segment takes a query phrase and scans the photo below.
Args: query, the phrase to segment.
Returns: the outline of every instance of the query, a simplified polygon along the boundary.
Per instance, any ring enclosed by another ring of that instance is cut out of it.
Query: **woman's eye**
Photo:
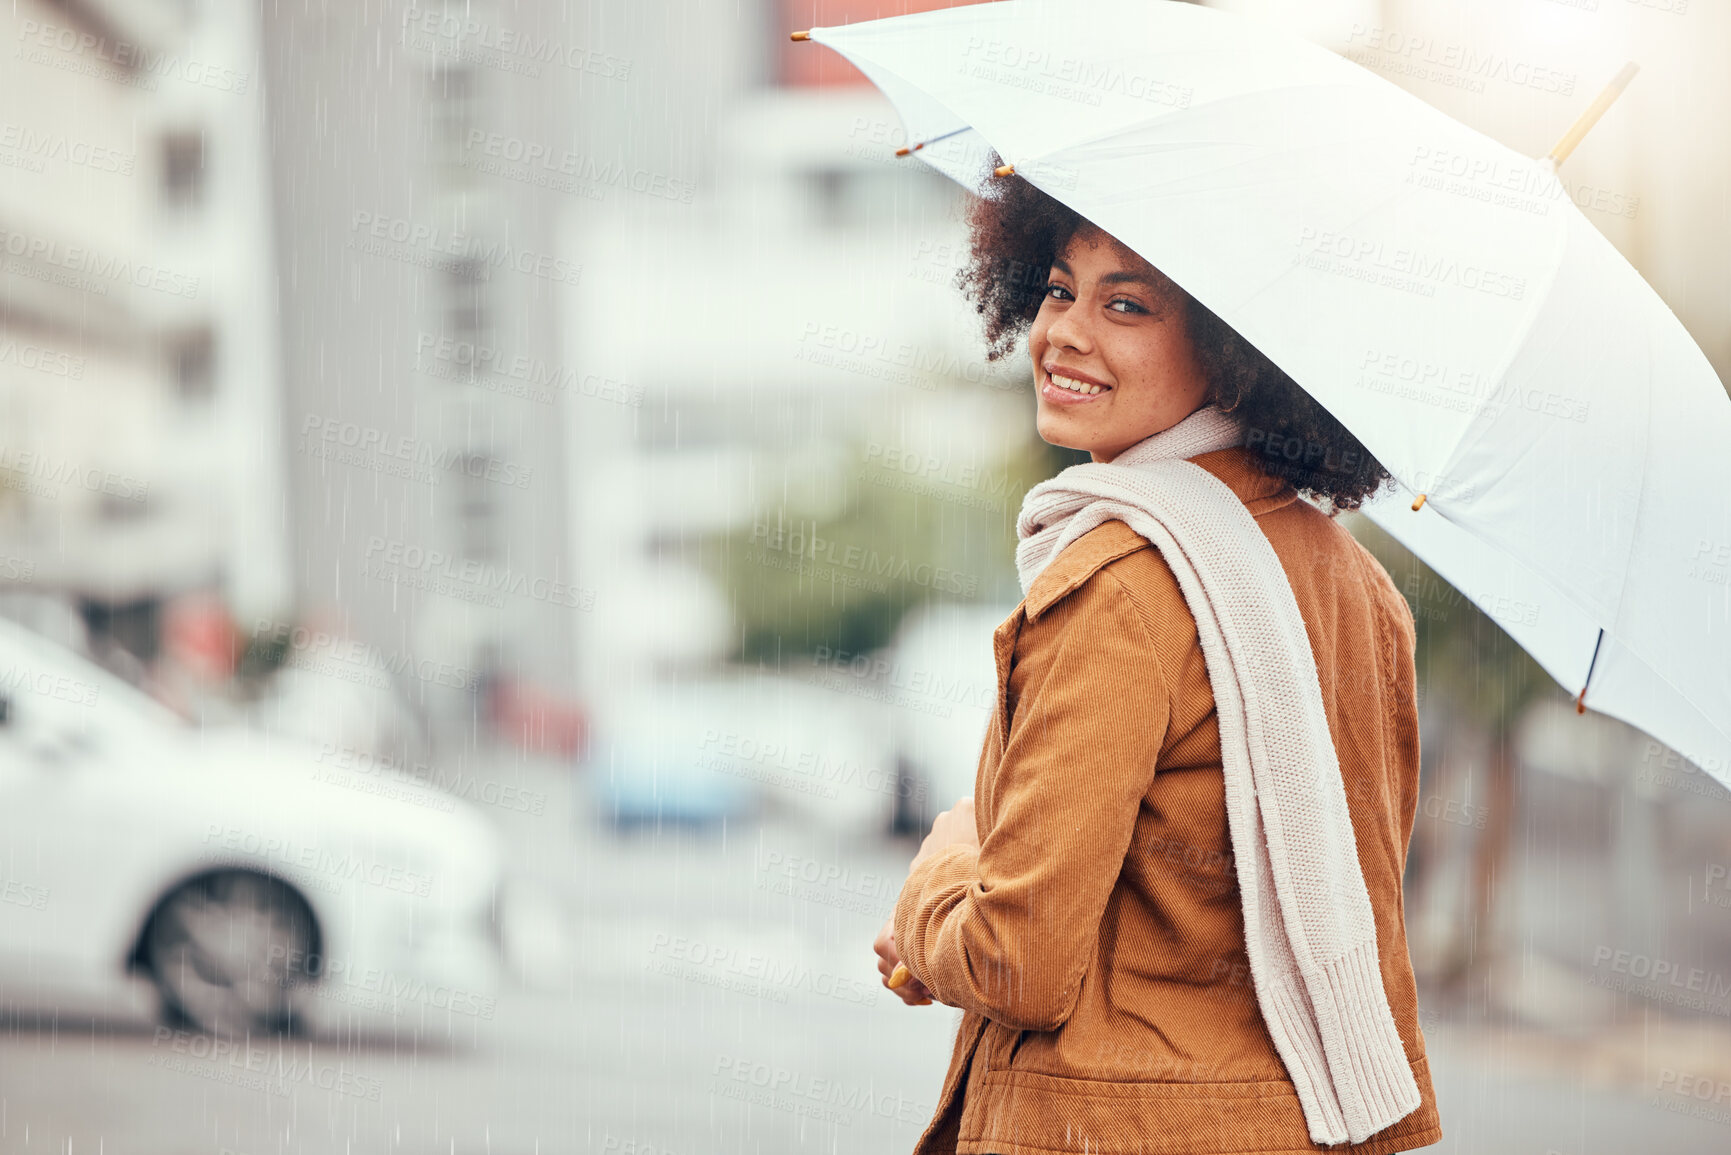
[[[1112,301],[1108,307],[1115,307],[1121,305],[1127,306],[1126,312],[1140,313],[1148,311],[1138,303],[1128,298],[1117,298]]]
[[[1068,295],[1068,290],[1063,286],[1056,283],[1048,283],[1045,287],[1045,293],[1049,298],[1055,293],[1062,293]]]

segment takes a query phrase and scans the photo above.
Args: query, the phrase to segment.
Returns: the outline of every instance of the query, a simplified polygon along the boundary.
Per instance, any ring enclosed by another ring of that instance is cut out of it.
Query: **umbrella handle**
[[[1551,149],[1544,159],[1550,161],[1553,171],[1565,160],[1604,113],[1618,98],[1639,69],[1638,65],[1631,61],[1626,63]]]

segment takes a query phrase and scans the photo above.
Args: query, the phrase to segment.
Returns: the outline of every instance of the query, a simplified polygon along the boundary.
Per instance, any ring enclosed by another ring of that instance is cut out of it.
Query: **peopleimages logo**
[[[406,653],[388,654],[364,642],[338,634],[260,617],[254,624],[254,637],[284,648],[283,664],[313,673],[324,674],[381,688],[388,686],[392,677],[410,678],[429,684],[461,689],[473,689],[480,684],[481,671],[460,665],[429,659],[417,659]]]
[[[502,268],[549,281],[575,285],[581,282],[583,264],[549,253],[514,247],[508,241],[484,240],[458,229],[447,230],[435,225],[358,209],[351,219],[350,248],[398,261],[450,271],[462,263],[487,272]]]
[[[75,380],[83,378],[86,362],[83,356],[52,349],[31,343],[20,343],[15,340],[7,340],[0,344],[0,364],[13,364],[45,374]]]
[[[40,132],[30,127],[9,122],[0,122],[0,148],[37,162],[52,160],[64,161],[70,165],[127,176],[133,173],[136,162],[135,154],[124,152],[58,133]],[[35,171],[41,171],[40,164],[32,166]]]
[[[1525,278],[1501,270],[1418,249],[1387,247],[1381,240],[1304,226],[1295,242],[1302,252],[1293,257],[1294,264],[1427,296],[1435,296],[1435,285],[1448,285],[1511,300],[1522,300],[1526,287]]]
[[[215,853],[249,861],[262,860],[285,869],[341,883],[362,883],[423,898],[431,896],[434,879],[429,875],[411,870],[399,864],[386,862],[316,844],[298,844],[291,839],[264,835],[235,826],[208,823],[204,841]]]
[[[266,956],[271,963],[286,962],[290,970],[319,981],[314,985],[297,988],[317,998],[370,1011],[386,1013],[400,1012],[406,1002],[491,1021],[496,1015],[497,997],[380,967],[362,968],[345,960],[278,944],[270,946]]]
[[[532,32],[496,25],[439,8],[413,5],[403,15],[404,36],[415,35],[410,47],[522,73],[532,77],[540,76],[539,65],[552,64],[603,78],[627,82],[633,61],[584,45],[535,36]]]
[[[1587,979],[1591,985],[1627,993],[1692,1010],[1721,1015],[1731,1015],[1723,1000],[1731,996],[1731,979],[1724,974],[1682,964],[1676,961],[1601,945],[1595,948],[1592,963],[1595,972]]]
[[[1522,386],[1470,368],[1456,368],[1442,363],[1373,347],[1365,350],[1361,358],[1361,374],[1356,383],[1360,387],[1463,413],[1484,411],[1495,417],[1512,408],[1581,424],[1589,420],[1591,402],[1549,390]]]
[[[68,459],[57,459],[44,453],[0,447],[0,473],[10,473],[56,485],[74,487],[128,501],[144,501],[148,495],[149,483],[111,470],[83,465]],[[39,494],[46,497],[55,496],[52,490],[44,490]]]
[[[537,815],[545,813],[547,795],[543,792],[459,771],[449,771],[424,762],[407,762],[327,742],[322,745],[316,761],[355,776],[369,776],[375,780],[435,789],[442,800],[461,798],[475,804]]]
[[[605,162],[592,155],[482,129],[471,129],[467,135],[466,148],[481,155],[472,158],[476,171],[598,199],[607,187],[616,187],[640,194],[686,204],[693,202],[697,184],[620,162]],[[500,162],[522,166],[517,169],[503,168]]]
[[[560,391],[632,407],[641,407],[645,388],[592,372],[584,372],[515,351],[422,331],[416,341],[417,367],[431,375],[545,403],[555,403]]]
[[[766,741],[737,732],[707,729],[698,745],[700,766],[720,772],[827,797],[837,797],[836,786],[847,786],[875,793],[909,796],[914,784],[891,767],[869,765],[859,760],[796,747],[782,741]]]
[[[58,240],[0,229],[0,254],[74,273],[71,287],[105,296],[110,284],[121,284],[187,298],[198,297],[200,278],[151,264],[99,253],[87,247],[63,244]],[[29,276],[27,266],[7,262],[6,272]]]
[[[1101,106],[1105,94],[1179,108],[1187,108],[1195,94],[1193,88],[1125,69],[1118,64],[1053,53],[1047,45],[1029,46],[973,35],[964,50],[964,60],[958,71],[976,79],[1029,90],[1091,106]]]
[[[647,953],[652,956],[644,961],[643,972],[701,984],[779,1003],[787,1003],[789,994],[799,992],[864,1007],[875,1005],[885,991],[876,983],[827,970],[813,970],[799,962],[788,963],[769,956],[659,932]]]
[[[146,1065],[236,1087],[287,1096],[298,1085],[379,1103],[383,1096],[383,1081],[352,1071],[339,1064],[314,1061],[310,1042],[304,1059],[295,1045],[281,1042],[266,1047],[247,1039],[220,1038],[168,1027],[157,1027]]]
[[[846,571],[864,578],[910,584],[972,598],[978,591],[978,576],[923,562],[917,563],[905,555],[883,554],[872,548],[840,542],[808,530],[806,522],[774,526],[758,519],[753,526],[749,544],[770,556],[780,555],[833,572]]]
[[[1460,42],[1440,41],[1427,34],[1415,34],[1381,26],[1353,24],[1348,37],[1347,58],[1360,65],[1477,92],[1485,91],[1486,81],[1496,81],[1562,96],[1573,95],[1577,76],[1503,53]]]
[[[380,429],[310,413],[302,420],[302,437],[312,445],[307,449],[309,455],[367,468],[392,467],[387,471],[432,484],[445,473],[453,471],[508,487],[527,488],[533,479],[533,468],[485,454],[438,445],[406,435],[392,435]]]
[[[20,691],[27,692],[80,706],[96,706],[99,695],[99,687],[65,674],[58,674],[14,664],[10,669],[0,670],[0,694],[7,698],[16,698]]]
[[[362,565],[363,576],[420,590],[445,594],[500,607],[502,594],[528,597],[535,601],[587,611],[593,609],[597,591],[540,576],[461,557],[411,543],[374,536],[369,538]]]
[[[1027,388],[1027,380],[991,369],[977,358],[964,358],[953,350],[932,348],[878,334],[864,333],[843,326],[812,321],[806,323],[793,353],[796,359],[897,384],[908,384],[926,391],[936,390],[943,379],[957,379],[1001,390],[1018,391]]]
[[[718,1057],[713,1072],[715,1093],[757,1105],[773,1108],[816,1121],[849,1125],[856,1116],[880,1118],[909,1123],[923,1122],[934,1112],[932,1104],[908,1099],[903,1095],[811,1076],[742,1056],[725,1054]]]
[[[861,653],[818,646],[812,656],[813,672],[805,681],[859,697],[888,702],[900,707],[951,718],[954,705],[990,711],[996,700],[996,679],[977,680],[930,668],[906,665],[887,656],[883,651]]]
[[[48,888],[26,882],[14,877],[7,877],[4,873],[0,873],[0,902],[27,909],[38,911],[45,910],[51,896]]]

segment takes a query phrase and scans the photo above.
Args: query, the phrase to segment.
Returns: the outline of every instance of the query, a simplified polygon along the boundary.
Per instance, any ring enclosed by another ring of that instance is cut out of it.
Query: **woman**
[[[915,1154],[1024,1155],[1062,1151],[1208,1153],[1408,1150],[1441,1140],[1404,932],[1401,879],[1418,796],[1413,618],[1388,576],[1331,516],[1370,497],[1389,475],[1344,427],[1223,322],[1117,240],[1015,176],[973,207],[971,261],[959,280],[981,314],[994,361],[1026,330],[1042,438],[1120,468],[1075,467],[1029,492],[1018,527],[1025,598],[994,634],[999,694],[970,797],[937,817],[875,947],[885,984],[910,1005],[936,1000],[965,1010],[936,1114]],[[1270,702],[1318,702],[1294,739],[1312,777],[1267,779],[1290,733],[1256,729]],[[1293,607],[1283,674],[1238,656],[1263,644],[1281,607]],[[1314,954],[1313,925],[1349,926],[1356,910],[1364,942]],[[1291,897],[1317,863],[1330,881],[1323,904]],[[1250,576],[1252,614],[1220,592]],[[1215,539],[1237,543],[1222,562]]]

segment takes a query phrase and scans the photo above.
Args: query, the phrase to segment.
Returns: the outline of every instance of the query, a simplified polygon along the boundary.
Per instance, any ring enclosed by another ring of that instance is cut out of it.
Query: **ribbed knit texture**
[[[1375,923],[1306,627],[1280,561],[1245,506],[1225,484],[1185,458],[1240,444],[1238,423],[1211,406],[1122,452],[1110,464],[1080,463],[1027,491],[1018,521],[1017,565],[1023,593],[1066,545],[1108,519],[1122,520],[1162,552],[1195,619],[1218,715],[1228,821],[1239,881],[1252,982],[1271,1036],[1298,1094],[1313,1143],[1361,1142],[1417,1109],[1422,1100],[1396,1029],[1378,967]]]

